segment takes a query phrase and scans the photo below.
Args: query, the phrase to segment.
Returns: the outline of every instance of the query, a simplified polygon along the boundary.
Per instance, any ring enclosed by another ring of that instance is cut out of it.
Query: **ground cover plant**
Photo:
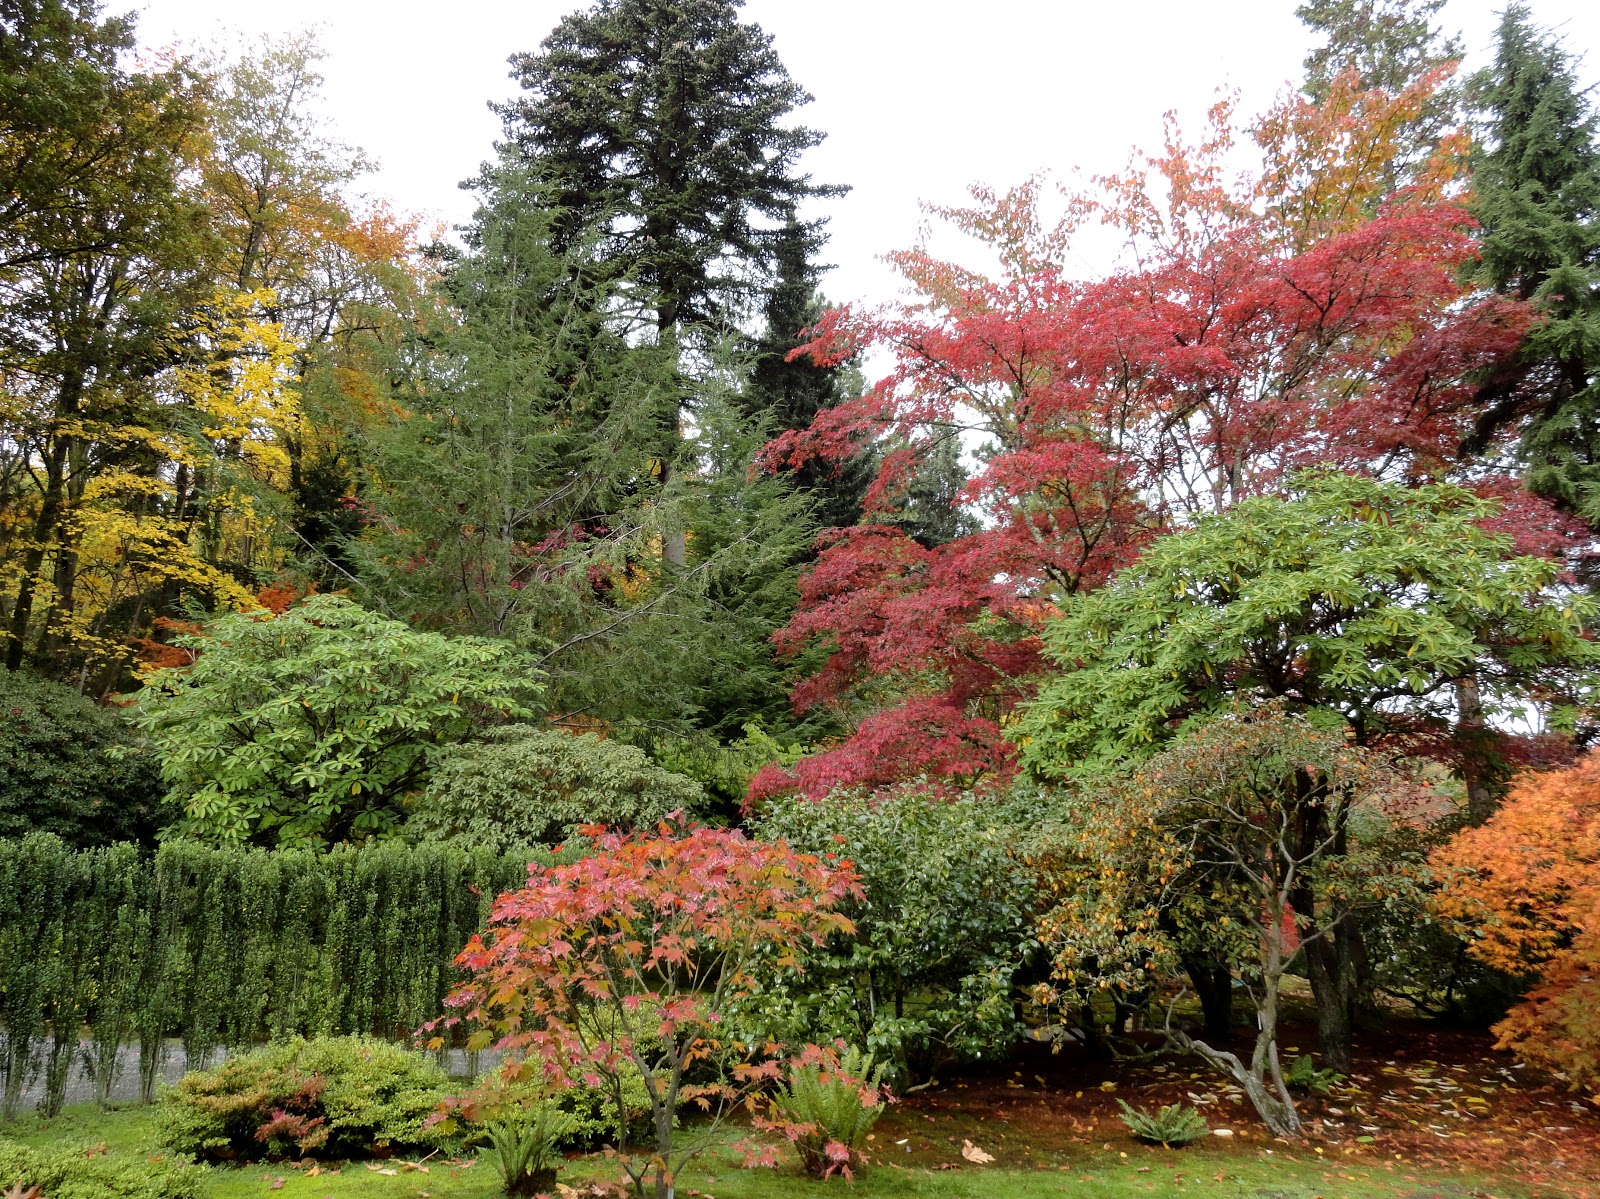
[[[126,1152],[113,1153],[102,1145],[55,1146],[48,1149],[31,1148],[0,1138],[0,1185],[7,1195],[48,1197],[63,1199],[203,1199],[206,1181],[204,1170],[177,1158]]]

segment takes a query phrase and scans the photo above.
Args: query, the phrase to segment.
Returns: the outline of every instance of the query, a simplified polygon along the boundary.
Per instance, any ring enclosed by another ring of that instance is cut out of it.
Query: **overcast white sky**
[[[1174,108],[1194,127],[1220,85],[1240,89],[1245,112],[1259,111],[1299,73],[1311,39],[1293,16],[1295,0],[747,0],[745,15],[768,31],[791,75],[815,96],[802,119],[830,135],[806,163],[815,179],[852,185],[851,195],[827,203],[834,271],[824,283],[831,300],[883,301],[895,293],[896,281],[878,256],[914,243],[921,218],[917,202],[960,203],[973,180],[1004,188],[1039,170],[1069,180],[1075,167],[1088,175],[1121,167],[1133,146],[1158,147],[1162,112]],[[339,137],[368,151],[381,166],[365,187],[401,208],[459,223],[471,212],[471,198],[455,186],[488,156],[499,125],[485,103],[511,94],[505,57],[537,43],[580,0],[453,0],[449,4],[380,0],[128,0],[141,12],[140,41],[150,47],[317,27],[325,47],[326,108]],[[1536,19],[1563,32],[1569,49],[1590,55],[1583,78],[1600,75],[1600,4],[1593,0],[1530,0]],[[1482,63],[1501,0],[1449,0],[1443,23],[1464,35],[1470,69]]]

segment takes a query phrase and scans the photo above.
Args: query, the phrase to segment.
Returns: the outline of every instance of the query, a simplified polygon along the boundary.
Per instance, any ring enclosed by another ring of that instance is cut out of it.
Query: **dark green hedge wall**
[[[163,1039],[181,1037],[190,1063],[203,1063],[218,1047],[241,1047],[293,1034],[370,1034],[403,1039],[441,1011],[443,998],[458,976],[452,962],[471,934],[482,928],[495,895],[523,881],[530,855],[467,851],[454,846],[381,843],[326,852],[218,850],[187,843],[165,843],[152,854],[127,844],[76,851],[49,834],[0,841],[0,1110],[9,1119],[29,1082],[43,1073],[46,1111],[59,1107],[79,1040],[88,1038],[85,1063],[103,1100],[110,1092],[118,1045],[138,1044],[142,1091],[152,1092]]]

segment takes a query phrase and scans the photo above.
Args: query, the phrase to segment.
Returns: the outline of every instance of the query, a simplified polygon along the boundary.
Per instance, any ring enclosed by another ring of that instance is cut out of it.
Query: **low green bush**
[[[616,1138],[615,1118],[611,1095],[600,1086],[575,1086],[560,1092],[556,1100],[558,1108],[572,1116],[572,1124],[562,1141],[564,1148],[590,1150],[614,1142]],[[621,1075],[623,1104],[626,1112],[627,1138],[630,1142],[642,1141],[650,1133],[650,1100],[642,1077],[635,1069],[625,1068]]]
[[[37,1187],[44,1199],[202,1199],[204,1170],[188,1162],[157,1157],[136,1157],[89,1147],[39,1151],[0,1138],[0,1195],[11,1193],[22,1195]]]
[[[1309,1094],[1325,1095],[1344,1081],[1345,1075],[1331,1069],[1318,1068],[1310,1055],[1303,1055],[1294,1059],[1290,1066],[1283,1074],[1284,1081],[1289,1087],[1301,1090]]]
[[[755,825],[759,835],[814,854],[836,854],[851,861],[866,895],[844,909],[856,924],[856,934],[805,952],[803,973],[772,966],[730,1018],[730,1025],[746,1043],[827,1044],[838,1040],[863,1047],[887,1067],[897,1087],[932,1076],[952,1062],[1003,1059],[1019,1036],[1014,983],[1032,945],[1029,923],[1033,894],[1032,875],[1012,852],[1036,817],[1029,798],[940,794],[916,784],[881,794],[835,793],[820,801],[793,797],[768,801]]]
[[[19,837],[38,832],[50,832],[76,848],[106,845],[123,840],[151,844],[159,828],[182,813],[164,801],[166,788],[159,775],[159,762],[120,710],[104,708],[60,683],[24,672],[0,670],[0,837]]]
[[[161,1098],[161,1142],[171,1149],[213,1160],[246,1160],[293,1155],[341,1160],[406,1149],[434,1148],[449,1142],[449,1136],[431,1126],[429,1118],[451,1089],[448,1077],[433,1059],[373,1037],[294,1038],[232,1058],[214,1069],[189,1073]]]
[[[523,1079],[509,1082],[499,1069],[484,1078],[474,1088],[459,1098],[457,1103],[475,1108],[482,1114],[464,1122],[466,1135],[471,1142],[492,1140],[492,1128],[506,1111],[532,1110],[548,1104],[562,1115],[558,1144],[564,1150],[594,1150],[616,1142],[617,1134],[613,1096],[604,1086],[577,1085],[553,1090],[543,1079],[542,1071],[532,1064],[523,1071]],[[620,1072],[627,1141],[633,1144],[650,1136],[650,1099],[642,1077],[632,1066],[624,1065]]]

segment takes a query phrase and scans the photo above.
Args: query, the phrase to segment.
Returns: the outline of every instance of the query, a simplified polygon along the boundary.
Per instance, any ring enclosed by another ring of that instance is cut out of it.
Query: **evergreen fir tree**
[[[861,379],[853,363],[822,367],[804,356],[791,360],[788,355],[806,340],[801,334],[820,320],[827,306],[817,289],[817,272],[809,258],[805,228],[791,218],[777,252],[777,277],[764,302],[764,330],[754,343],[755,359],[741,402],[748,417],[765,423],[765,430],[771,437],[788,430],[807,428],[821,411],[859,394]],[[861,518],[863,498],[875,472],[874,456],[866,452],[841,467],[813,461],[788,477],[816,501],[815,518],[820,529],[837,528],[855,524]]]
[[[1363,86],[1398,93],[1423,73],[1463,56],[1458,38],[1445,38],[1433,22],[1446,0],[1306,0],[1295,9],[1301,21],[1327,39],[1305,59],[1306,78],[1302,89],[1315,100],[1325,100],[1333,80],[1345,70],[1355,69]]]
[[[1464,53],[1458,37],[1447,37],[1433,21],[1446,0],[1305,0],[1296,9],[1296,16],[1325,39],[1304,61],[1306,75],[1301,90],[1319,105],[1327,102],[1335,80],[1344,72],[1355,71],[1362,89],[1378,89],[1394,97],[1432,71],[1459,61]],[[1396,156],[1385,168],[1385,185],[1377,199],[1378,204],[1407,184],[1410,170],[1427,161],[1448,133],[1461,126],[1460,88],[1452,83],[1440,86],[1402,131]]]
[[[756,441],[727,427],[712,384],[731,372],[711,369],[702,385],[703,415],[684,455],[693,468],[660,485],[657,453],[660,398],[682,386],[670,348],[629,339],[616,318],[617,283],[591,240],[569,237],[565,250],[554,249],[552,228],[567,215],[547,207],[548,190],[520,163],[513,161],[486,175],[482,206],[465,236],[466,249],[446,265],[439,312],[399,364],[411,372],[401,397],[409,417],[373,440],[365,533],[349,547],[372,604],[424,626],[507,639],[534,653],[548,674],[551,717],[615,730],[690,733],[723,723],[727,683],[771,660],[767,639],[793,605],[793,567],[810,536],[805,500],[780,480],[749,478]],[[782,686],[751,677],[746,718],[782,698]],[[676,530],[685,534],[682,564],[663,563],[660,546]]]
[[[1472,94],[1481,118],[1482,147],[1474,172],[1475,215],[1483,227],[1480,281],[1496,291],[1538,303],[1545,318],[1530,331],[1517,360],[1486,386],[1487,409],[1468,448],[1482,451],[1500,430],[1517,429],[1530,487],[1600,527],[1600,147],[1596,141],[1596,113],[1576,77],[1575,62],[1556,39],[1534,27],[1525,6],[1512,4],[1501,19],[1495,64],[1472,79]]]
[[[690,327],[715,329],[736,320],[771,267],[798,201],[844,190],[815,184],[798,170],[798,158],[824,135],[785,119],[811,98],[789,76],[761,28],[738,20],[742,0],[601,0],[593,8],[565,17],[536,53],[518,53],[509,60],[525,95],[497,107],[513,145],[554,192],[568,219],[555,230],[559,239],[601,226],[600,257],[646,286],[662,334]],[[820,221],[798,224],[810,251],[820,238]]]

